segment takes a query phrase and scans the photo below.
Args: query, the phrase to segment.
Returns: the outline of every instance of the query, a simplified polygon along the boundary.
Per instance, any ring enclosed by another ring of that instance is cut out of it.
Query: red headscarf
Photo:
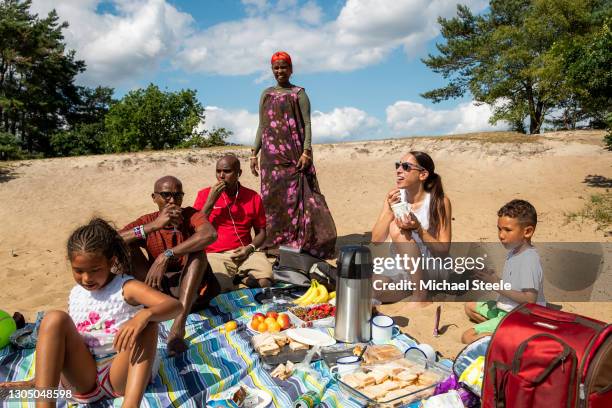
[[[291,58],[289,54],[283,51],[278,51],[273,54],[271,58],[271,64],[272,64],[277,61],[282,60],[286,61],[289,65],[290,66],[292,66],[292,63]]]

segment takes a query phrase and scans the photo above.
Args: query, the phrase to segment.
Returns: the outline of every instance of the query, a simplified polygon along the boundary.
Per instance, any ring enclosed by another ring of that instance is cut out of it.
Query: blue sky
[[[232,141],[249,145],[253,139],[257,125],[257,106],[261,90],[274,84],[269,65],[270,54],[277,50],[286,50],[292,55],[294,66],[292,82],[305,88],[311,100],[314,142],[324,142],[455,133],[494,129],[488,122],[490,106],[474,105],[470,97],[434,104],[420,97],[420,93],[444,84],[443,79],[429,70],[419,59],[435,51],[435,42],[441,41],[436,20],[439,15],[449,17],[455,14],[456,0],[213,0],[199,1],[175,0],[33,0],[33,11],[43,14],[55,7],[61,19],[71,24],[66,33],[66,41],[88,65],[87,71],[78,78],[79,83],[91,86],[101,85],[114,87],[118,98],[133,89],[153,83],[167,90],[194,89],[207,109],[205,128],[224,127],[233,131]],[[464,0],[476,12],[482,12],[488,3],[483,0]]]

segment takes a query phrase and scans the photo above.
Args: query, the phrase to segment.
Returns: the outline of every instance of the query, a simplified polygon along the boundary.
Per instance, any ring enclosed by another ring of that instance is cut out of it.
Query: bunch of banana
[[[306,305],[325,303],[330,299],[330,295],[324,285],[320,285],[314,278],[311,282],[311,285],[304,295],[294,301],[294,303],[300,306],[308,306]],[[334,295],[335,297],[335,292],[332,292]]]

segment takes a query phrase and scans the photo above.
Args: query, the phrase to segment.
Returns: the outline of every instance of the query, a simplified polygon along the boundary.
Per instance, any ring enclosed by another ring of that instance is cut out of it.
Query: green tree
[[[607,115],[612,111],[612,61],[612,18],[609,18],[605,24],[597,31],[586,37],[575,39],[564,48],[557,51],[563,66],[563,73],[567,79],[568,85],[579,103],[581,108],[589,113],[598,124],[605,124]]]
[[[196,97],[196,91],[187,89],[175,92],[161,91],[155,84],[151,84],[145,89],[140,89],[129,92],[119,101],[111,106],[105,120],[106,131],[105,142],[105,147],[108,152],[136,151],[146,149],[158,150],[168,148],[176,147],[191,139],[203,138],[207,132],[198,129],[200,124],[205,120],[204,108]]]
[[[59,130],[51,136],[52,153],[57,156],[72,156],[104,153],[104,147],[105,125],[105,117],[113,101],[113,88],[99,87],[94,89],[85,87],[79,87],[79,102],[72,106],[65,119],[68,125],[66,129]]]
[[[600,21],[607,12],[610,2],[605,0],[491,0],[489,11],[481,15],[474,15],[467,6],[458,6],[457,16],[449,19],[442,18],[438,19],[445,42],[437,45],[440,55],[430,55],[422,60],[426,65],[449,81],[446,86],[426,92],[422,96],[435,102],[464,96],[469,90],[476,101],[493,105],[492,123],[502,120],[508,121],[515,130],[524,132],[524,120],[529,118],[529,133],[539,133],[547,113],[564,105],[571,106],[574,95],[563,72],[563,53],[559,54],[555,49],[567,49],[566,45],[578,38],[591,35],[598,27],[594,22]]]
[[[0,160],[15,160],[23,158],[23,153],[20,147],[19,141],[12,134],[5,132],[0,132]]]
[[[231,136],[234,132],[221,128],[214,128],[210,131],[206,131],[205,133],[195,135],[192,137],[182,142],[178,147],[185,148],[204,148],[218,146],[223,146],[227,145],[226,139]]]
[[[50,12],[44,19],[28,12],[32,1],[0,0],[0,131],[12,134],[28,152],[51,153],[50,138],[59,129],[66,126],[66,118],[69,114],[71,107],[78,103],[79,95],[78,87],[74,83],[75,77],[86,68],[84,62],[76,59],[74,51],[66,51],[62,31],[69,25],[60,22],[55,11]]]

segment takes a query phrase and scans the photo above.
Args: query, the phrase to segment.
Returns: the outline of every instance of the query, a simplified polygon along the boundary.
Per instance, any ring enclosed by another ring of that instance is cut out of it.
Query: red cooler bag
[[[533,304],[523,304],[505,316],[493,334],[486,356],[482,395],[482,408],[575,408],[584,407],[595,408],[612,407],[612,326],[597,320],[574,314],[553,310]]]

